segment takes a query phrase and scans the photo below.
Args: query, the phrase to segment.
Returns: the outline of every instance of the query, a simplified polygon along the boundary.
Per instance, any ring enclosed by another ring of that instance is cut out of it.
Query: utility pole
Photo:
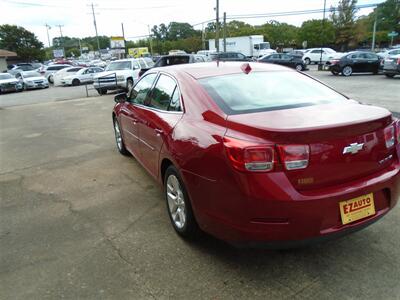
[[[324,40],[324,34],[325,22],[326,6],[326,0],[324,0],[324,4],[323,17],[322,23],[321,38],[321,47],[320,52],[321,50],[320,56],[319,69],[323,70],[322,69],[322,56]]]
[[[82,39],[78,38],[80,52],[80,56],[82,56],[82,49],[81,44],[81,40]]]
[[[153,54],[152,38],[150,27],[149,23],[147,26],[148,26],[149,38],[150,49],[150,53]]]
[[[374,51],[375,47],[376,39],[376,31],[378,15],[378,7],[376,7],[375,13],[375,17],[373,27],[373,33],[372,40],[371,51]]]
[[[205,49],[205,34],[204,23],[202,23],[202,49],[206,50]]]
[[[122,30],[122,34],[124,41],[124,58],[126,55],[126,43],[125,38],[124,25],[122,21],[121,26]]]
[[[223,50],[225,54],[226,51],[226,12],[224,12],[223,17]]]
[[[216,9],[215,7],[216,13],[216,30],[215,43],[216,51],[219,52],[219,0],[216,0]]]
[[[66,55],[64,45],[64,43],[62,31],[62,27],[64,27],[64,25],[57,25],[55,26],[59,27],[60,33],[60,46],[62,47],[63,51],[64,58]]]
[[[98,36],[97,25],[95,16],[94,5],[92,2],[91,4],[93,19],[95,30],[97,42],[97,44],[98,52],[100,49],[100,45]]]
[[[45,25],[47,33],[48,43],[49,47],[51,47],[51,45],[49,35],[49,29],[51,29],[51,27],[46,23]]]

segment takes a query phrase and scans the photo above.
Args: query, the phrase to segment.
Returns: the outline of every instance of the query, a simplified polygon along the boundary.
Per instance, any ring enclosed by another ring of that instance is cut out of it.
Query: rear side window
[[[252,72],[249,74],[238,74],[210,77],[198,80],[200,83],[223,111],[228,114],[238,114],[264,111],[285,109],[344,101],[348,99],[338,93],[322,84],[304,75],[295,72],[285,71],[279,72]]]
[[[149,106],[162,110],[168,111],[169,110],[176,111],[180,106],[176,104],[179,103],[179,93],[175,95],[175,91],[177,87],[176,83],[171,77],[161,74],[153,90]]]
[[[130,97],[130,102],[132,102],[138,104],[145,104],[147,101],[147,96],[157,76],[157,74],[149,74],[143,77],[142,77],[140,81],[136,84],[132,90]]]

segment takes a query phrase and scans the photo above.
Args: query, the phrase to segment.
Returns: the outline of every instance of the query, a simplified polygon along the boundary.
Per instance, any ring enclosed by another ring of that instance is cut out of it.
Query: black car
[[[252,59],[250,59],[243,54],[238,52],[216,52],[214,53],[210,53],[211,60],[214,61],[249,61]]]
[[[152,68],[162,67],[167,66],[181,64],[193,63],[197,62],[195,55],[189,54],[178,54],[174,55],[168,55],[160,56],[153,66],[150,68],[142,68],[139,72],[139,77],[140,77],[147,71]]]
[[[332,59],[327,63],[328,67],[332,74],[337,75],[341,74],[345,76],[349,76],[355,73],[363,73],[370,72],[374,74],[378,74],[380,66],[380,58],[374,53],[370,52],[358,51],[354,51],[346,54],[340,58]]]
[[[301,56],[291,54],[281,53],[274,53],[276,54],[271,54],[258,59],[258,62],[266,63],[270,63],[277,64],[289,67],[294,68],[299,71],[307,70],[307,69],[303,61]]]

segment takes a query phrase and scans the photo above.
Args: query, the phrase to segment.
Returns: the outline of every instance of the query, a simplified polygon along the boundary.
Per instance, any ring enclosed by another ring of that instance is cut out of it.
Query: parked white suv
[[[305,64],[318,63],[320,62],[320,60],[324,63],[328,61],[331,58],[337,53],[336,51],[330,48],[319,48],[311,48],[306,51],[303,56],[303,60]],[[321,57],[321,50],[322,52],[322,60]]]
[[[127,59],[117,60],[112,62],[106,67],[105,71],[99,73],[94,76],[93,81],[94,88],[97,90],[100,95],[106,94],[108,90],[125,89],[129,91],[133,86],[139,78],[139,73],[140,69],[146,69],[150,68],[154,65],[153,61],[149,58],[139,58],[137,59]]]

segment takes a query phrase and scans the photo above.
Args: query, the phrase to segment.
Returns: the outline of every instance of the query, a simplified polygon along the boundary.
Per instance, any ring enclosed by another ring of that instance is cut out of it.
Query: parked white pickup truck
[[[93,81],[94,88],[97,90],[100,95],[106,94],[108,90],[124,89],[128,91],[132,88],[135,83],[139,78],[139,72],[141,68],[146,69],[150,68],[154,65],[153,61],[149,58],[140,58],[136,59],[127,59],[117,60],[112,62],[106,67],[105,71],[99,73],[94,76]]]

